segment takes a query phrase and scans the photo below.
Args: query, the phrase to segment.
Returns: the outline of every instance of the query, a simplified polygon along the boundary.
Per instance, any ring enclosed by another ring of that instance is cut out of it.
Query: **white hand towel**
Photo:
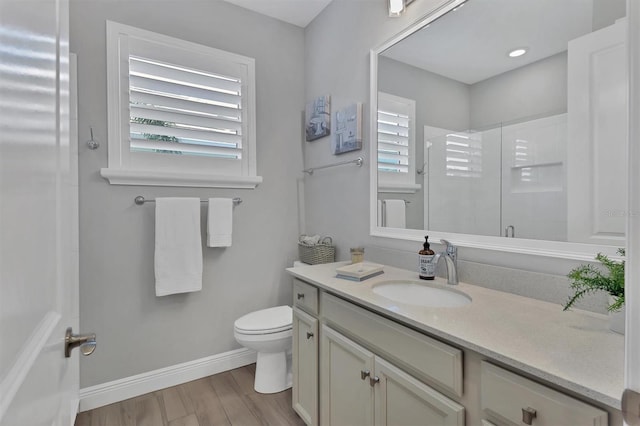
[[[232,199],[224,198],[209,198],[207,229],[207,246],[212,247],[230,247],[232,244],[232,228],[233,206]]]
[[[163,296],[171,294],[198,291],[202,289],[203,262],[201,229],[200,224],[200,198],[156,198],[155,261],[156,296]]]
[[[384,201],[385,207],[385,226],[392,228],[406,228],[405,200],[394,200],[390,199]]]

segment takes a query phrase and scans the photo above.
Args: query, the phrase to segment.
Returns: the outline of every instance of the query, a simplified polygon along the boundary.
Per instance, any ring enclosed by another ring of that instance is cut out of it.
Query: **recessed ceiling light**
[[[519,48],[511,51],[508,54],[509,57],[514,58],[524,55],[526,52],[527,54],[527,49],[525,48]]]

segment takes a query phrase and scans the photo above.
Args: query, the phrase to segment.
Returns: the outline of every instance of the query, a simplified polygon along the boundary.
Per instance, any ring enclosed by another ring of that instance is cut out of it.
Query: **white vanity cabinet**
[[[374,413],[374,388],[371,383],[374,366],[374,354],[368,350],[327,326],[323,324],[321,328],[321,363],[320,367],[321,383],[321,419],[323,425],[373,425]]]
[[[525,377],[519,368],[506,369],[495,365],[500,363],[490,356],[437,339],[402,321],[385,315],[384,308],[377,309],[360,300],[358,296],[340,297],[325,289],[294,278],[293,408],[308,425],[472,425],[493,426],[527,424],[536,426],[585,425],[601,426],[622,424],[620,411],[600,403],[590,404],[579,399],[579,394],[569,395],[561,388],[551,384],[547,386]]]
[[[323,425],[419,425],[417,424],[464,426],[464,407],[451,400],[408,374],[389,362],[324,324],[321,331],[321,421]]]
[[[318,425],[318,386],[319,322],[317,318],[318,305],[317,301],[318,289],[298,280],[294,280],[293,324],[292,322],[293,342],[292,365],[293,376],[292,391],[292,407],[308,425]]]

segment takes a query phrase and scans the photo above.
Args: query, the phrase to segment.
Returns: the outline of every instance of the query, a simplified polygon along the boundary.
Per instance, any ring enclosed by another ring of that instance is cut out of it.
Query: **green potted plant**
[[[565,311],[569,309],[582,297],[589,293],[597,291],[602,291],[607,292],[610,296],[608,310],[610,314],[610,327],[612,330],[622,334],[624,333],[624,298],[625,260],[617,261],[613,260],[599,252],[595,258],[604,266],[604,269],[597,267],[592,264],[582,265],[570,271],[568,277],[571,283],[571,287],[574,292],[564,306]],[[616,251],[621,256],[625,257],[625,250],[621,248]]]

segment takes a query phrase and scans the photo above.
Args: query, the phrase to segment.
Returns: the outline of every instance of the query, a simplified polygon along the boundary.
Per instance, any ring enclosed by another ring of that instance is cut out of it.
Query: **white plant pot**
[[[616,312],[609,312],[609,326],[610,330],[619,334],[623,334],[624,336],[625,330],[625,306],[621,310]],[[613,297],[609,297],[609,304],[613,303]]]

